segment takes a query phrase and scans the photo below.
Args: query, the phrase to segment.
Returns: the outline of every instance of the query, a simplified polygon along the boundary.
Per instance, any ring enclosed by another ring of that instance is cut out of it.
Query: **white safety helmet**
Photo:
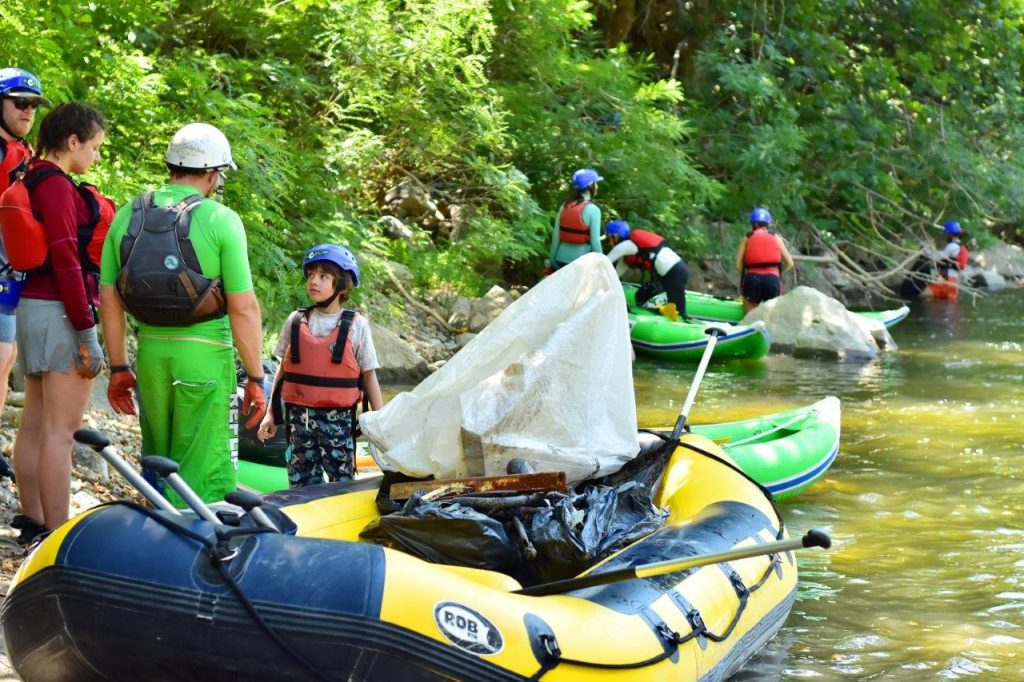
[[[168,146],[164,161],[173,166],[188,169],[212,169],[225,168],[238,169],[232,158],[230,145],[226,137],[217,127],[204,123],[192,123],[181,128],[173,137]]]

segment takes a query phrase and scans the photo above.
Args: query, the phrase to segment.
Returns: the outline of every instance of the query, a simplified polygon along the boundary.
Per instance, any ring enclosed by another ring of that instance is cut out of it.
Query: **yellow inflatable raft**
[[[21,566],[0,614],[9,655],[17,673],[27,680],[444,680],[714,680],[727,678],[779,630],[788,615],[797,590],[797,567],[792,553],[771,554],[541,596],[517,593],[522,586],[506,575],[478,569],[430,564],[398,551],[357,541],[360,531],[378,516],[373,479],[354,482],[342,495],[331,485],[268,496],[268,503],[279,502],[278,525],[295,524],[285,533],[268,532],[243,519],[239,528],[220,527],[187,513],[179,516],[126,504],[100,506],[70,521],[47,538]],[[652,499],[669,510],[668,524],[589,570],[591,576],[658,562],[769,544],[787,537],[782,520],[768,493],[733,466],[712,440],[685,434],[670,459]]]

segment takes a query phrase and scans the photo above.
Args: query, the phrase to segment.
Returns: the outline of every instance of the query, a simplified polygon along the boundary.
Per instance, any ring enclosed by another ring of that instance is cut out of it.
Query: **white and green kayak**
[[[687,362],[699,362],[708,343],[709,337],[705,331],[709,323],[702,321],[671,320],[655,310],[637,307],[634,302],[637,286],[624,284],[631,342],[637,353],[660,359]],[[712,353],[712,360],[735,359],[757,359],[766,355],[770,347],[770,337],[763,322],[758,321],[751,325],[742,325],[720,322],[713,325],[725,331],[725,335],[719,337]]]
[[[745,473],[770,491],[777,501],[790,498],[805,490],[824,474],[839,453],[841,405],[838,398],[829,396],[809,406],[739,421],[691,426],[692,431],[717,442]]]

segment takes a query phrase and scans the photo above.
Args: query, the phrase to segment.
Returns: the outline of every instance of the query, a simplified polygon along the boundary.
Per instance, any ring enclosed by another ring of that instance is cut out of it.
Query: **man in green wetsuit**
[[[262,392],[263,372],[261,360],[262,332],[260,308],[253,289],[244,227],[237,213],[208,196],[221,189],[228,169],[235,169],[228,140],[214,126],[198,123],[182,127],[170,142],[165,159],[171,176],[157,191],[146,194],[118,211],[104,244],[100,278],[102,323],[112,373],[107,396],[117,413],[136,414],[131,390],[136,390],[141,413],[143,453],[167,456],[179,463],[181,475],[205,502],[218,501],[236,488],[238,416],[230,411],[236,384],[234,345],[249,376],[242,408],[255,428],[267,404]],[[166,255],[160,252],[150,227],[162,220],[180,236],[184,224],[201,273],[189,268],[189,255],[174,238]],[[130,368],[125,346],[126,309],[139,321],[137,375]],[[210,284],[214,311],[199,316],[194,305],[196,282]],[[135,265],[147,252],[173,274],[141,269]],[[147,290],[161,291],[165,293],[158,306],[146,308]],[[182,290],[192,293],[193,301],[175,290],[183,272],[193,279]],[[181,507],[183,503],[169,489],[166,496]],[[166,312],[176,304],[179,310],[176,316]]]

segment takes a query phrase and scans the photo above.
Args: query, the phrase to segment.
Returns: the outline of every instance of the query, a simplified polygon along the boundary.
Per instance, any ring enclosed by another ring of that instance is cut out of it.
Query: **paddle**
[[[672,432],[671,439],[677,439],[683,430],[698,389],[710,360],[719,336],[725,336],[727,331],[715,326],[709,326],[704,330],[709,337],[705,350],[701,358],[698,368]]]
[[[831,546],[831,539],[825,532],[812,528],[801,538],[793,538],[761,545],[742,547],[716,553],[662,561],[636,566],[622,568],[576,578],[555,581],[517,590],[513,593],[531,596],[548,596],[585,588],[633,579],[648,578],[693,568],[758,556],[781,553],[808,547],[819,547],[827,549]]]
[[[221,525],[221,521],[191,488],[187,483],[178,473],[179,467],[178,463],[166,457],[151,455],[142,458],[141,462],[143,467],[150,469],[165,479],[170,486],[195,513],[201,518],[216,525]]]
[[[152,504],[158,509],[175,514],[181,514],[178,510],[120,456],[113,447],[109,438],[96,430],[80,429],[73,434],[74,441],[92,448],[97,452]]]

